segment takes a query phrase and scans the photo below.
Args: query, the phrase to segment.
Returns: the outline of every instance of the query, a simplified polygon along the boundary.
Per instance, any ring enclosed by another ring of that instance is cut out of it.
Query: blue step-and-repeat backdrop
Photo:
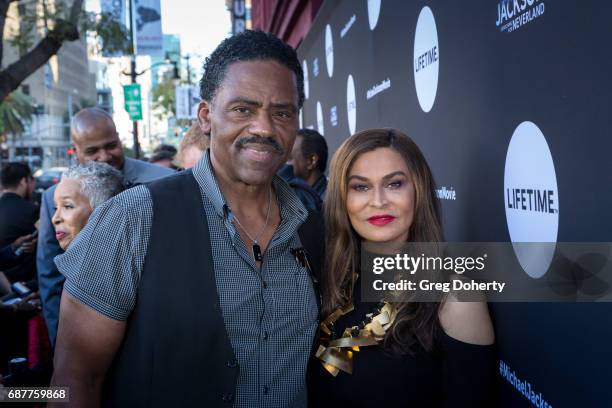
[[[611,242],[612,234],[612,4],[604,1],[534,0],[411,1],[371,0],[326,1],[298,51],[306,76],[306,100],[301,115],[301,126],[320,130],[333,152],[351,133],[373,127],[398,127],[420,145],[434,173],[443,210],[445,234],[447,241],[536,242]],[[499,407],[612,407],[612,303],[499,303],[491,305],[499,351]],[[540,262],[523,269],[536,282],[550,272],[550,263]]]

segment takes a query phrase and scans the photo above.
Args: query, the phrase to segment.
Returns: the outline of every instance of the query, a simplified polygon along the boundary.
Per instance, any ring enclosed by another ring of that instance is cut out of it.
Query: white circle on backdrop
[[[303,61],[303,66],[304,86],[304,94],[306,99],[308,99],[309,95],[309,85],[308,68],[307,61],[305,58]]]
[[[318,132],[322,135],[324,135],[324,123],[322,107],[320,102],[318,101],[316,106],[317,122],[317,128]]]
[[[531,278],[540,278],[546,273],[553,259],[558,235],[559,211],[559,200],[555,168],[551,153],[543,133],[533,122],[525,121],[516,128],[509,144],[505,163],[504,184],[504,204],[508,229],[515,253],[522,268]]]
[[[328,75],[331,78],[333,75],[334,62],[333,51],[333,41],[331,28],[328,23],[325,30],[325,46],[326,64]]]
[[[353,76],[349,74],[347,81],[347,89],[346,93],[347,103],[347,113],[348,123],[350,135],[353,135],[355,133],[356,125],[356,118],[357,114],[356,107],[355,88]]]
[[[427,113],[432,109],[435,99],[438,85],[439,65],[439,48],[436,24],[433,14],[430,8],[426,6],[421,10],[418,19],[415,33],[414,46],[413,69],[417,96],[421,109]]]
[[[368,0],[367,2],[368,14],[368,18],[370,30],[374,30],[377,24],[380,12],[381,4],[381,0]]]

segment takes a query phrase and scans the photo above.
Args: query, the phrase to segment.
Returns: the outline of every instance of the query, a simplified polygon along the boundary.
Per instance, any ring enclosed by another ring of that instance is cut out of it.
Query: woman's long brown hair
[[[440,242],[442,238],[439,203],[435,193],[435,184],[429,166],[417,145],[406,135],[394,129],[370,129],[358,133],[346,140],[336,152],[331,160],[329,179],[324,210],[326,230],[326,259],[324,273],[322,277],[323,311],[325,317],[338,308],[353,303],[353,290],[355,277],[360,267],[360,238],[353,228],[348,217],[346,205],[349,173],[353,164],[361,154],[380,148],[391,148],[401,155],[411,173],[415,189],[415,205],[413,222],[408,233],[408,242]],[[385,345],[401,353],[412,352],[417,345],[428,351],[434,350],[435,335],[439,328],[438,311],[440,303],[398,303],[398,316],[385,338]]]

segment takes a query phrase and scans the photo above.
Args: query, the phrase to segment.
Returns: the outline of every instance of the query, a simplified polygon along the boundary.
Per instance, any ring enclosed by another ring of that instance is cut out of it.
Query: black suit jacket
[[[18,237],[30,234],[36,229],[34,225],[38,218],[38,207],[33,203],[14,193],[7,192],[0,196],[0,248],[8,245],[15,241]],[[36,275],[35,262],[35,256],[30,254],[23,257],[23,260],[15,267],[5,272],[10,281],[17,281],[34,279]]]

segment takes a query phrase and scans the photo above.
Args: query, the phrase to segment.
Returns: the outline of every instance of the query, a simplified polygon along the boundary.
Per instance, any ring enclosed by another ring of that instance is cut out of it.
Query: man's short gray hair
[[[123,190],[123,178],[121,172],[106,163],[92,161],[84,164],[80,164],[72,166],[62,174],[62,180],[66,179],[79,180],[82,193],[89,199],[92,210]]]

